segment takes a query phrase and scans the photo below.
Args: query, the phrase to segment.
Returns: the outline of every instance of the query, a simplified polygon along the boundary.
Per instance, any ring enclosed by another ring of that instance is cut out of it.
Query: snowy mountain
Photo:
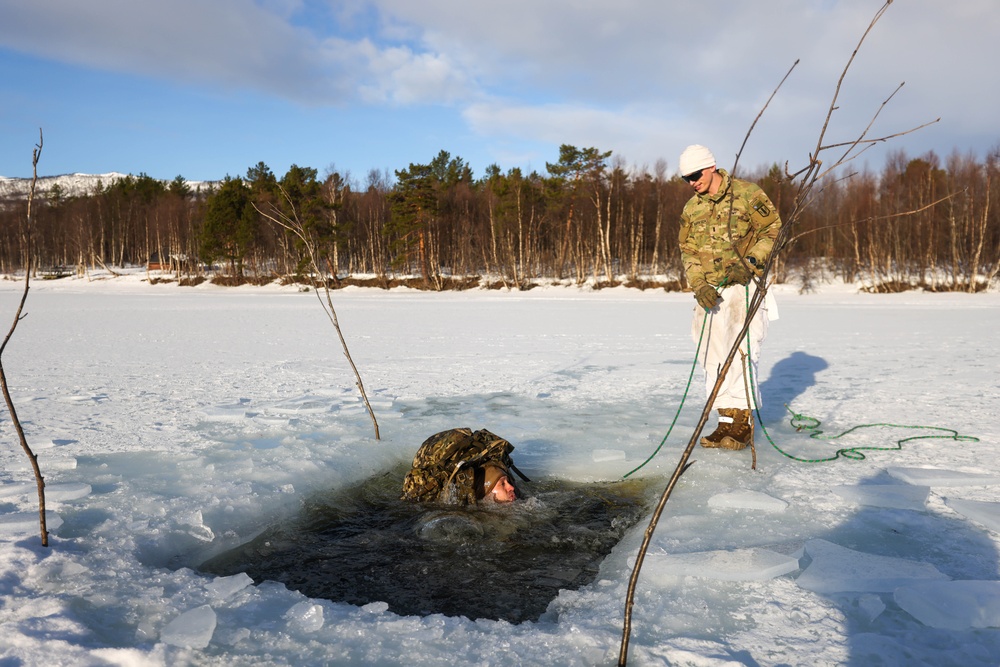
[[[51,192],[57,185],[64,196],[81,196],[93,193],[99,186],[106,187],[115,181],[128,177],[125,173],[111,172],[103,174],[85,174],[79,173],[39,177],[36,186],[36,196]],[[0,176],[0,199],[22,199],[27,197],[31,184],[31,178],[12,178]],[[193,192],[202,189],[213,183],[207,181],[185,181]],[[170,181],[162,181],[166,184]]]

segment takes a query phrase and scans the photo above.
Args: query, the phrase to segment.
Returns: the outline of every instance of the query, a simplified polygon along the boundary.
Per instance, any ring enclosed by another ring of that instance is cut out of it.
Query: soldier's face
[[[492,491],[492,495],[495,502],[505,503],[514,501],[516,498],[516,489],[510,482],[508,478],[506,476],[499,478]]]
[[[714,166],[705,168],[694,174],[686,176],[685,179],[691,186],[694,190],[700,194],[707,192],[711,184],[716,169]],[[696,175],[698,178],[691,178]]]

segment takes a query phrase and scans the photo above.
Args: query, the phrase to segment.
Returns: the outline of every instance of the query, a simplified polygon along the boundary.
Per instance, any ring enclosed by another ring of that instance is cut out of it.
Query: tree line
[[[547,279],[681,289],[685,285],[677,245],[679,214],[693,190],[659,161],[652,169],[630,167],[609,151],[564,145],[544,174],[491,166],[477,179],[467,163],[443,150],[425,164],[413,164],[393,172],[372,170],[360,181],[330,168],[322,177],[315,168],[292,166],[280,179],[261,161],[240,177],[230,177],[194,192],[180,176],[167,183],[142,174],[119,179],[79,196],[67,196],[55,187],[34,203],[31,266],[48,275],[146,265],[157,279],[193,283],[208,279],[229,283],[293,280],[389,285],[405,283],[434,290],[482,284],[524,289]],[[866,168],[828,178],[799,222],[774,274],[777,281],[796,279],[805,290],[816,280],[862,281],[873,292],[912,289],[979,291],[1000,273],[1000,214],[998,210],[1000,150],[997,146],[982,160],[956,153],[943,161],[932,153],[913,159],[898,151],[890,154],[880,174]],[[0,273],[13,274],[25,267],[23,248],[24,201],[0,201]],[[739,177],[759,183],[781,212],[790,205],[793,185],[782,165],[738,173]],[[319,255],[325,276],[316,276],[300,238],[274,223],[269,211],[297,221]]]

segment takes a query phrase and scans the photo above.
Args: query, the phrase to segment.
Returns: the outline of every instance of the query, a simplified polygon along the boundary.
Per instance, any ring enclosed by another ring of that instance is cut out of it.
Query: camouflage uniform
[[[719,304],[709,312],[707,322],[704,309],[696,305],[691,334],[696,343],[701,339],[700,359],[706,371],[706,394],[711,393],[717,376],[713,370],[719,368],[744,323],[748,296],[752,297],[756,285],[723,285],[729,268],[739,262],[737,251],[745,257],[752,268],[763,268],[782,223],[775,207],[758,185],[731,177],[725,170],[718,169],[722,182],[716,194],[696,194],[686,203],[681,216],[679,243],[683,264],[689,285],[694,291],[705,284],[721,289]],[[713,407],[748,409],[746,390],[750,378],[744,379],[744,366],[738,353],[721,387]],[[765,301],[755,316],[748,333],[749,355],[756,390],[759,349],[767,331],[768,305]],[[760,407],[760,393],[755,391],[750,407]]]

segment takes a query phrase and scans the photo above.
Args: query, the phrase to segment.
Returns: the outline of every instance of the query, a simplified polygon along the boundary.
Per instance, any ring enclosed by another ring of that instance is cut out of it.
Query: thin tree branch
[[[628,648],[635,591],[644,558],[663,510],[680,477],[690,465],[688,461],[711,411],[716,396],[741,344],[766,297],[770,272],[781,249],[787,245],[791,232],[807,202],[811,200],[811,191],[818,180],[843,163],[857,145],[864,143],[868,146],[873,145],[864,139],[872,123],[863,131],[843,156],[824,172],[819,172],[822,162],[819,158],[822,152],[832,146],[824,146],[823,140],[835,110],[843,82],[862,44],[893,0],[887,0],[870,23],[844,68],[836,85],[834,95],[817,139],[815,150],[809,157],[808,165],[796,174],[802,177],[789,216],[782,226],[759,276],[754,278],[756,289],[749,301],[743,326],[720,369],[715,383],[703,408],[702,413],[652,516],[636,558],[626,595],[623,630],[618,665],[622,667],[627,664]],[[734,161],[734,171],[747,140],[745,139]],[[729,235],[732,244],[731,221]],[[732,209],[732,196],[730,202],[730,218]],[[741,255],[740,259],[746,267],[745,260]]]
[[[803,237],[816,232],[857,224],[864,224],[906,217],[928,210],[965,192],[964,191],[955,192],[938,199],[919,208],[896,213],[868,217],[835,224],[827,225],[804,231],[792,237],[785,239],[784,245],[789,245]]]
[[[45,512],[45,483],[36,456],[30,447],[19,419],[11,396],[2,363],[2,356],[20,321],[26,314],[22,315],[29,291],[32,266],[31,230],[32,224],[32,208],[37,182],[37,166],[43,144],[42,130],[39,129],[39,141],[34,150],[32,159],[33,175],[27,201],[27,212],[23,238],[23,245],[25,256],[25,276],[24,287],[19,304],[10,328],[0,345],[0,386],[8,409],[22,448],[29,459],[35,476],[39,503],[39,519],[41,543],[43,547],[48,547],[48,536]]]
[[[732,173],[735,178],[736,171],[740,157],[756,125],[765,112],[776,95],[801,60],[797,59],[795,61],[775,88],[751,124],[738,151],[733,166]]]
[[[270,204],[271,212],[263,211],[253,202],[254,208],[265,218],[292,233],[301,240],[309,256],[312,269],[322,282],[326,300],[325,304],[321,298],[318,289],[315,290],[318,301],[330,320],[338,336],[345,356],[354,374],[357,386],[372,422],[376,441],[380,439],[379,428],[376,417],[368,399],[361,376],[350,354],[346,340],[343,335],[326,280],[319,266],[315,251],[315,244],[304,228],[295,211],[294,205],[286,191],[279,185],[279,189],[289,206],[292,212],[290,216],[279,210],[274,204]]]

